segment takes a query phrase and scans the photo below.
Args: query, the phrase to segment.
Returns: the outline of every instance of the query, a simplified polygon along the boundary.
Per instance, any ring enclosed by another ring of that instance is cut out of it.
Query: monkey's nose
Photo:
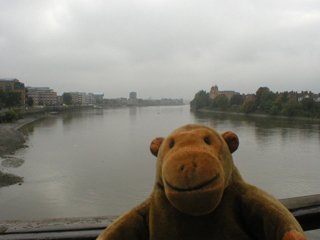
[[[188,163],[190,164],[185,164],[181,166],[180,170],[182,171],[186,171],[190,168],[197,168],[197,167],[196,163]]]

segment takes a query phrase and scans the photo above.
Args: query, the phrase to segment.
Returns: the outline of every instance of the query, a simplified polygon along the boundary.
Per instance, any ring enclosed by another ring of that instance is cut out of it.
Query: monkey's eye
[[[205,137],[204,140],[204,141],[207,145],[211,145],[211,141],[210,141],[209,137]]]
[[[176,144],[175,143],[173,140],[171,141],[169,146],[171,147],[169,148],[174,148],[172,147]]]

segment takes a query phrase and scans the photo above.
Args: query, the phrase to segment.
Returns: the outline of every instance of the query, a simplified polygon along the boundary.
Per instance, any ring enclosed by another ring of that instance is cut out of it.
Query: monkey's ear
[[[158,153],[159,150],[162,143],[164,139],[163,137],[157,137],[159,138],[155,138],[151,143],[150,146],[150,150],[153,155],[157,157]]]
[[[224,133],[223,132],[222,136],[227,144],[231,153],[235,152],[237,149],[239,145],[239,141],[238,136],[234,133],[229,131]]]

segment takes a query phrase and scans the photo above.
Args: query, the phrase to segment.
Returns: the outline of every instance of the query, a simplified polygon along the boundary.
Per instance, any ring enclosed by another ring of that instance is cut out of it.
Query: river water
[[[176,128],[189,123],[200,123],[215,127],[219,132],[232,131],[237,134],[240,140],[240,147],[233,155],[234,161],[246,181],[263,189],[278,198],[285,198],[320,193],[320,147],[320,124],[309,120],[235,115],[207,112],[191,112],[188,106],[163,106],[161,107],[141,107],[106,109],[94,109],[77,112],[71,112],[40,120],[26,126],[21,129],[27,137],[28,148],[18,150],[14,155],[25,160],[21,167],[11,168],[0,165],[0,170],[24,177],[24,184],[0,188],[0,220],[23,220],[62,217],[80,217],[122,214],[143,201],[151,193],[154,183],[156,158],[149,152],[149,145],[155,137],[166,136]]]

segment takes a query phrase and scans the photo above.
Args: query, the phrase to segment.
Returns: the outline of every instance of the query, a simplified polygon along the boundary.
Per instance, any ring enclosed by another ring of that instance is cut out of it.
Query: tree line
[[[19,107],[22,105],[21,98],[21,93],[16,91],[3,91],[0,87],[0,109],[4,107],[5,108]],[[32,98],[30,96],[25,103],[29,106],[32,106],[34,102]]]
[[[248,113],[258,113],[272,115],[315,117],[320,113],[320,103],[314,101],[312,97],[303,98],[300,102],[296,99],[290,99],[288,92],[277,93],[272,92],[268,87],[260,87],[251,99],[245,99],[244,95],[237,94],[232,96],[230,101],[226,95],[222,94],[213,99],[210,98],[209,92],[202,90],[196,93],[193,100],[190,103],[191,108],[196,109],[205,109],[223,111]]]

